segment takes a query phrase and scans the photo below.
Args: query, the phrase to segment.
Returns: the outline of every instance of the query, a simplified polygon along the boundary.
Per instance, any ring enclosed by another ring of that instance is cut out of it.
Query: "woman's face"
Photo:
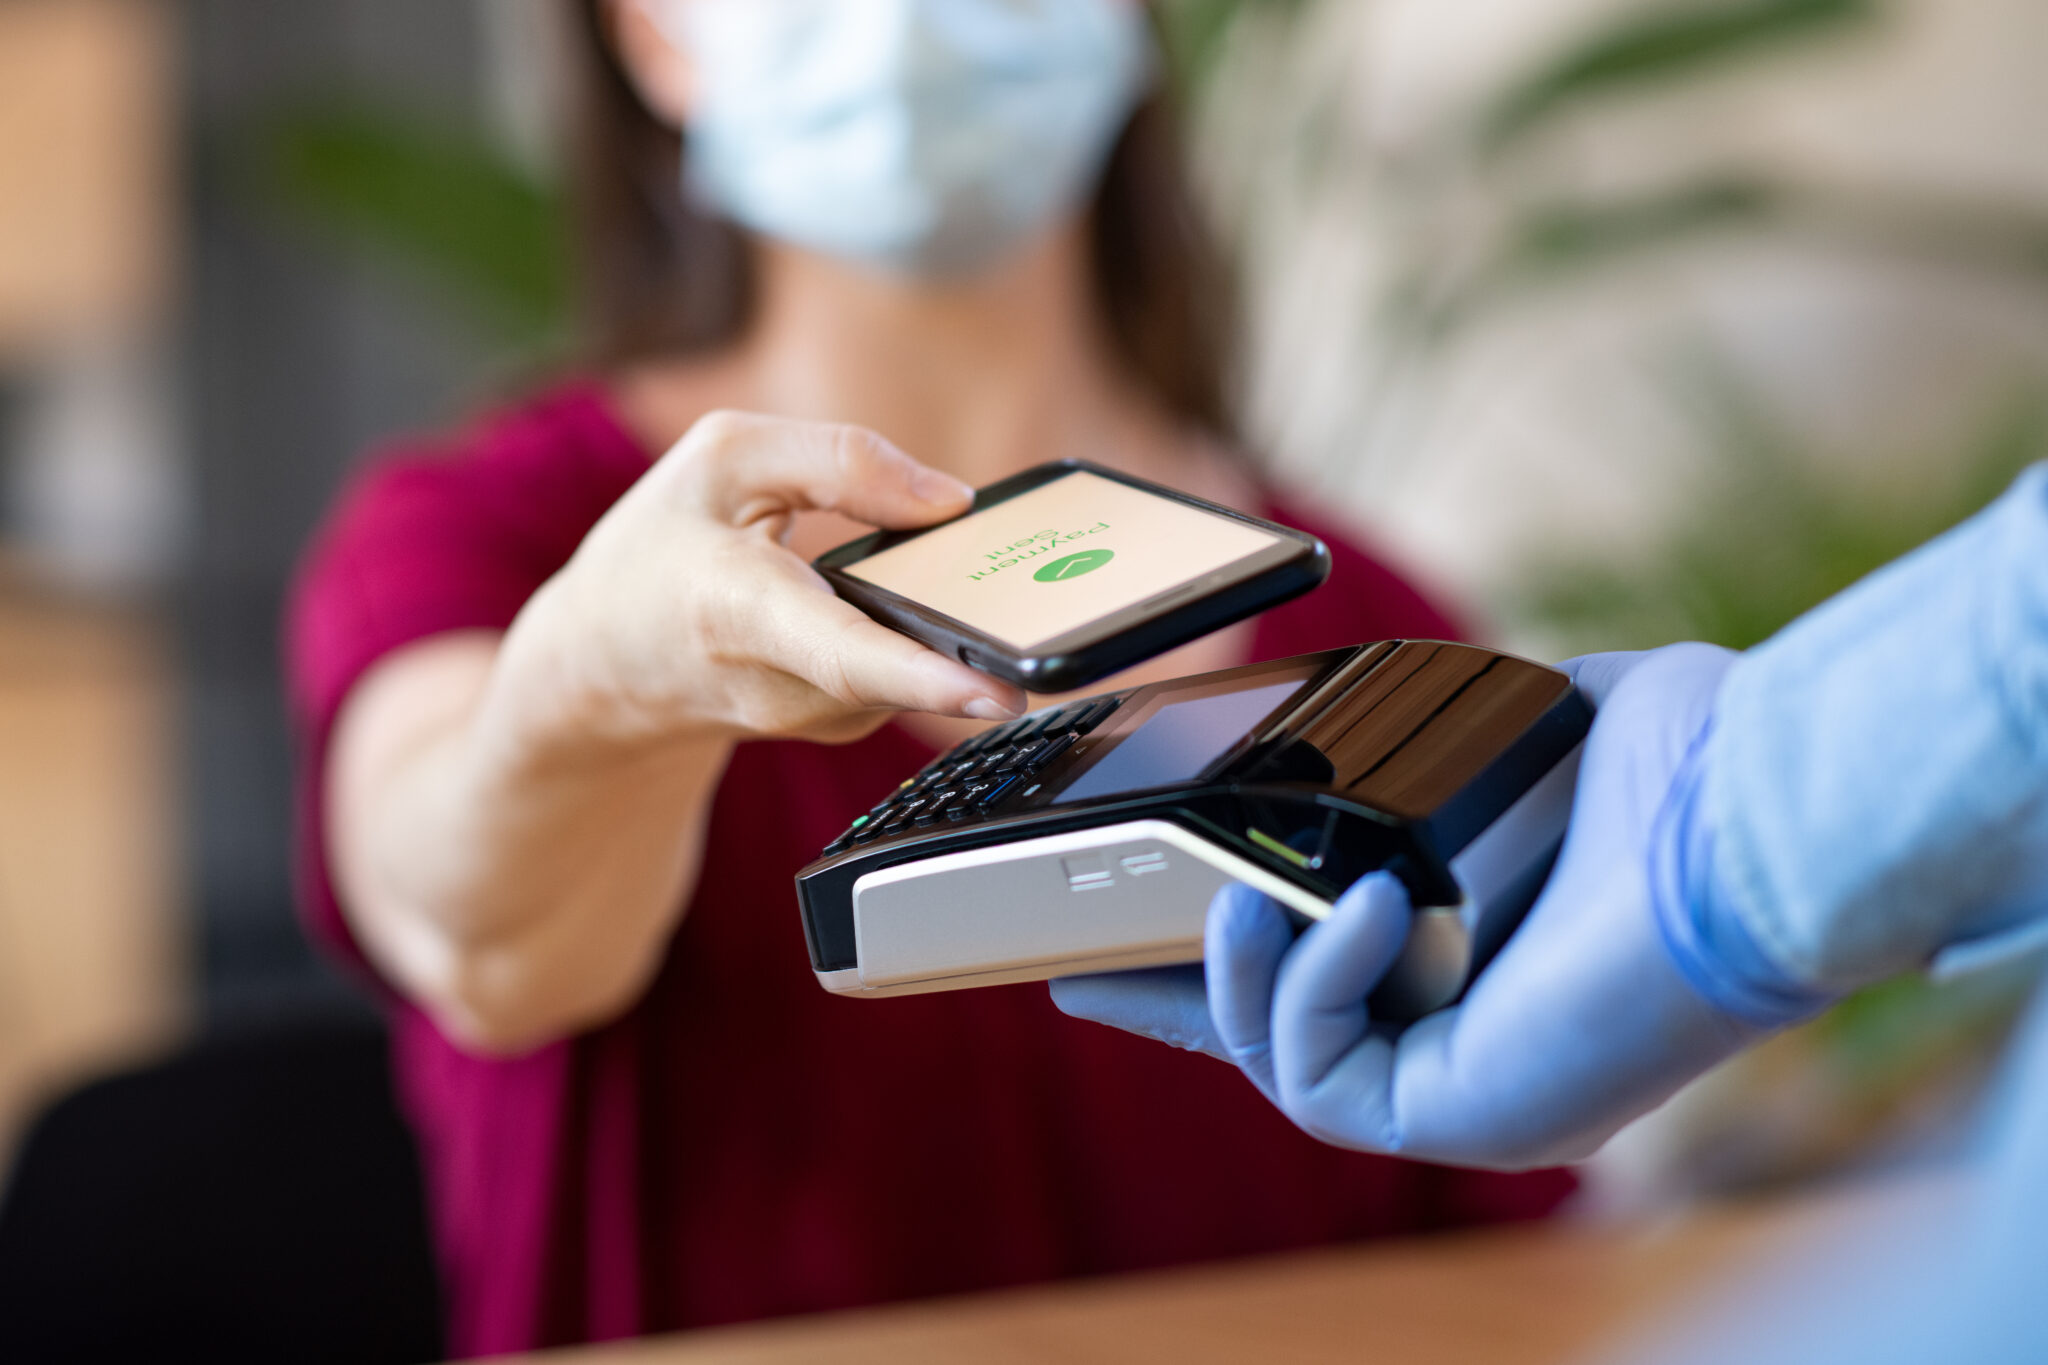
[[[609,0],[622,62],[652,112],[689,133],[688,193],[759,235],[902,274],[969,274],[985,268],[1079,206],[1088,195],[1119,133],[1149,86],[1156,65],[1144,9],[1134,0]]]

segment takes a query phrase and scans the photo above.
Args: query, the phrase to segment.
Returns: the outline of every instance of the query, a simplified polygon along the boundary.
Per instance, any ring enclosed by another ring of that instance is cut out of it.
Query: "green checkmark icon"
[[[1114,552],[1107,549],[1097,549],[1076,553],[1045,564],[1033,574],[1035,581],[1044,582],[1064,581],[1085,575],[1109,563],[1114,557]]]

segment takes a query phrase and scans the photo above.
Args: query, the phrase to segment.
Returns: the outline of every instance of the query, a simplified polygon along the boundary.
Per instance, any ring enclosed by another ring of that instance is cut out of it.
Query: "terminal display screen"
[[[1161,689],[1103,736],[1092,759],[1054,796],[1057,802],[1067,802],[1176,784],[1195,779],[1286,706],[1325,671],[1326,664],[1320,660],[1275,671],[1254,671],[1233,680]]]

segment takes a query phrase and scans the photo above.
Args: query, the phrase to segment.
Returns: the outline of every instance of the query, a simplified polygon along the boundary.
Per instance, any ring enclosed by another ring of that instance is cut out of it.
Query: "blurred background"
[[[1978,507],[2048,445],[2048,169],[2032,131],[2048,126],[2048,8],[2023,0],[1170,0],[1160,7],[1209,205],[1241,271],[1249,317],[1241,405],[1252,443],[1285,480],[1320,495],[1508,646],[1546,657],[1693,637],[1739,647]],[[171,1053],[194,1038],[316,1025],[375,1037],[369,1009],[305,949],[290,914],[290,756],[277,681],[277,609],[299,545],[350,463],[382,436],[454,421],[572,358],[551,0],[0,0],[0,1154],[39,1107],[86,1078]],[[1880,989],[1698,1087],[1602,1156],[1589,1198],[1610,1211],[1787,1183],[1940,1151],[2015,1005],[2019,984],[1989,977],[1939,990],[1914,981]]]

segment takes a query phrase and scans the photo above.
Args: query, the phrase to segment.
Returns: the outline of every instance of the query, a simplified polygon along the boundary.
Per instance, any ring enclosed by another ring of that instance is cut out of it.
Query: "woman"
[[[811,983],[789,878],[856,814],[942,746],[1027,704],[1020,694],[868,622],[824,591],[804,561],[869,524],[911,527],[959,512],[976,485],[1053,457],[1083,456],[1241,506],[1264,507],[1258,483],[1228,445],[1220,373],[1222,324],[1178,186],[1143,13],[1133,0],[609,0],[591,5],[593,140],[580,159],[605,365],[457,437],[393,454],[360,477],[311,550],[292,604],[290,670],[306,743],[307,891],[314,926],[389,990],[402,1097],[421,1139],[457,1351],[501,1351],[1546,1212],[1569,1180],[1457,1174],[1330,1152],[1295,1134],[1226,1070],[1061,1018],[1035,987],[867,1003],[829,998]],[[1382,636],[1447,634],[1442,617],[1359,552],[1334,541],[1334,582],[1311,598],[1157,660],[1141,676],[1167,676]],[[679,128],[688,130],[692,173],[678,191]]]

